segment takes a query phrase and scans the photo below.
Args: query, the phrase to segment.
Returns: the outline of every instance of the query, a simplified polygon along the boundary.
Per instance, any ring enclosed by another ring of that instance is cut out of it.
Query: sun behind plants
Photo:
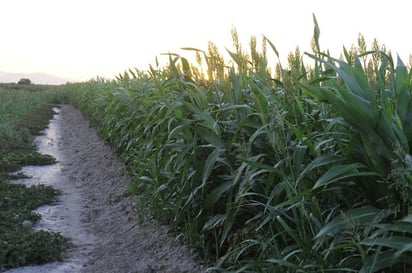
[[[61,252],[68,245],[68,240],[59,234],[45,231],[35,231],[32,227],[41,217],[32,211],[40,206],[55,203],[59,192],[49,186],[39,185],[28,187],[21,185],[9,183],[8,179],[22,177],[21,173],[11,175],[8,173],[19,171],[24,165],[45,165],[55,163],[55,158],[38,153],[33,143],[34,135],[39,135],[43,129],[47,127],[48,122],[53,116],[53,104],[58,98],[58,93],[50,88],[31,87],[30,91],[22,87],[12,90],[2,85],[0,89],[0,104],[1,108],[0,115],[0,271],[11,268],[32,264],[42,264],[62,259]]]
[[[234,50],[228,50],[231,60],[227,64],[211,42],[207,51],[189,48],[204,65],[208,80],[202,79],[201,71],[177,54],[170,54],[170,64],[165,68],[153,66],[149,71],[130,70],[119,76],[116,82],[97,81],[66,86],[73,91],[73,100],[90,119],[91,123],[125,161],[133,178],[131,190],[136,197],[136,204],[149,222],[152,218],[172,225],[178,237],[183,237],[200,249],[213,266],[212,272],[398,272],[408,272],[412,258],[412,155],[412,68],[392,58],[390,53],[376,42],[367,51],[363,36],[358,37],[358,46],[344,51],[341,59],[334,59],[319,48],[320,31],[315,18],[312,52],[303,56],[298,48],[288,56],[288,66],[268,67],[267,52],[280,56],[272,42],[264,37],[260,53],[255,39],[251,38],[250,51],[242,50],[236,31],[232,32]]]

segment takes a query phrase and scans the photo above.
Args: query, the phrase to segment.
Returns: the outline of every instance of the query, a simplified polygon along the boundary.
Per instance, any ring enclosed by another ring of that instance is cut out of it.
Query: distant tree
[[[31,80],[27,78],[23,78],[19,80],[18,83],[19,84],[23,85],[27,85],[31,84]]]

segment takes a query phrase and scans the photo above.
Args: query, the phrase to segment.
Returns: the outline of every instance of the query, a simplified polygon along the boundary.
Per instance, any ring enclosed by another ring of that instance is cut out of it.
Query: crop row
[[[411,70],[398,59],[396,65],[390,53],[375,42],[371,51],[366,51],[361,36],[359,45],[343,52],[341,59],[332,58],[321,50],[318,42],[319,30],[315,20],[313,53],[301,55],[298,49],[289,55],[287,68],[278,62],[273,69],[268,66],[267,47],[278,57],[276,47],[264,36],[261,51],[257,49],[255,37],[251,41],[249,54],[239,44],[236,31],[232,32],[234,51],[228,51],[231,60],[227,63],[211,42],[207,51],[190,48],[206,71],[204,75],[184,57],[172,53],[167,67],[152,67],[147,71],[129,70],[112,82],[99,79],[85,83],[66,85],[73,102],[83,111],[105,139],[110,142],[127,165],[133,177],[131,188],[140,210],[147,218],[170,224],[178,235],[200,249],[212,267],[208,270],[215,272],[380,272],[389,268],[394,272],[403,272],[410,266],[412,242],[412,217],[410,209],[412,175],[412,115]],[[311,65],[302,62],[307,59]]]

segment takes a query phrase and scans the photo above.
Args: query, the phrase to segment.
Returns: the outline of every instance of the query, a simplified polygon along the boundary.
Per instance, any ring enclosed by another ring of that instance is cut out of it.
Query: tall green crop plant
[[[176,54],[167,54],[170,64],[166,67],[150,67],[149,71],[130,70],[120,75],[115,82],[92,82],[87,85],[80,102],[100,131],[118,150],[133,176],[132,191],[137,197],[142,211],[152,218],[171,224],[175,231],[203,250],[207,258],[216,265],[210,271],[229,272],[374,272],[388,267],[398,271],[409,255],[410,219],[396,203],[395,195],[402,193],[397,184],[388,184],[407,170],[410,151],[402,153],[410,143],[410,73],[405,67],[391,68],[389,59],[380,66],[374,66],[374,77],[364,71],[362,64],[353,54],[353,62],[346,64],[321,53],[318,41],[320,31],[315,20],[313,49],[316,55],[314,69],[306,66],[298,49],[289,55],[288,67],[277,64],[274,79],[267,63],[266,45],[278,56],[275,45],[265,37],[262,52],[258,53],[256,40],[252,38],[249,56],[241,47],[236,31],[232,32],[234,50],[228,50],[232,60],[226,65],[216,46],[210,42],[208,51],[185,48],[196,53],[198,62],[205,61],[208,78],[200,80],[198,71],[184,58]],[[379,136],[380,150],[373,150],[371,142],[373,134]],[[399,137],[403,131],[406,138]]]
[[[316,98],[330,103],[335,111],[342,117],[353,132],[354,136],[358,136],[358,144],[353,154],[357,160],[361,161],[378,174],[380,178],[371,178],[368,182],[361,185],[365,190],[365,196],[369,197],[369,201],[374,205],[380,204],[384,206],[393,205],[398,202],[399,217],[407,215],[409,199],[405,196],[410,190],[410,181],[406,170],[410,167],[407,160],[410,156],[409,143],[410,136],[402,129],[410,126],[403,123],[399,116],[399,112],[404,113],[408,111],[410,91],[410,79],[405,78],[404,74],[398,75],[398,71],[404,71],[401,61],[397,70],[392,71],[391,76],[394,80],[388,85],[380,76],[380,89],[375,92],[371,90],[365,73],[357,57],[354,67],[338,60],[324,62],[335,70],[342,82],[331,80],[325,81],[322,88],[313,87],[309,85],[305,86],[306,90]],[[397,185],[393,192],[392,197],[388,196],[388,189],[393,183]],[[403,96],[402,104],[398,105],[399,96]],[[369,196],[371,188],[374,188],[374,196]],[[397,177],[393,177],[395,171],[401,174]],[[381,184],[380,179],[387,182]],[[387,177],[393,181],[387,181]],[[386,65],[385,61],[382,65]]]
[[[410,118],[405,114],[411,111],[410,106],[411,78],[402,62],[398,59],[398,65],[395,70],[391,57],[386,56],[380,67],[376,70],[377,90],[372,90],[369,80],[359,58],[355,57],[353,66],[339,60],[328,57],[326,60],[310,55],[315,59],[335,71],[338,79],[330,78],[322,79],[322,86],[304,85],[304,89],[311,95],[320,101],[326,102],[331,105],[334,112],[344,120],[344,125],[352,135],[350,149],[343,152],[350,159],[361,163],[362,168],[368,167],[370,174],[353,180],[363,194],[369,204],[381,208],[382,212],[376,209],[371,214],[372,218],[364,218],[368,216],[367,207],[361,208],[355,211],[346,211],[347,220],[336,218],[325,226],[318,234],[317,238],[324,237],[326,233],[337,234],[333,227],[340,225],[345,221],[361,223],[359,227],[364,229],[364,235],[359,238],[359,244],[363,246],[365,251],[363,261],[362,272],[375,272],[383,268],[405,261],[407,255],[404,250],[408,248],[408,237],[405,232],[409,229],[409,225],[402,222],[392,222],[392,218],[401,219],[409,215],[409,207],[412,181],[410,159],[410,135],[408,131],[409,125],[404,122]],[[399,247],[395,246],[395,233],[381,224],[389,222],[401,231],[403,242]],[[389,247],[391,251],[384,251],[382,247]],[[390,82],[386,80],[389,72]],[[375,234],[370,232],[375,230]]]
[[[235,72],[231,79],[235,83],[233,93],[248,94],[245,105],[229,105],[226,109],[248,111],[242,122],[232,121],[240,127],[232,147],[244,147],[236,155],[238,164],[234,165],[232,177],[216,191],[222,197],[229,196],[225,213],[211,218],[207,223],[207,230],[221,230],[220,243],[225,242],[229,247],[219,261],[222,266],[231,261],[233,269],[237,268],[242,272],[284,272],[301,270],[307,272],[321,270],[322,266],[336,265],[334,260],[325,260],[321,252],[313,252],[313,239],[326,221],[333,216],[339,207],[323,212],[324,208],[316,198],[322,198],[323,193],[315,196],[311,190],[317,181],[320,173],[324,172],[323,181],[327,183],[365,174],[355,165],[344,165],[344,158],[338,155],[326,156],[333,151],[340,142],[334,140],[334,133],[332,129],[326,130],[325,121],[319,121],[319,117],[326,118],[326,112],[321,113],[315,108],[317,104],[294,86],[292,79],[287,86],[278,81],[278,86],[273,86],[273,81],[263,78],[260,72],[256,74],[251,69],[247,75]],[[286,73],[284,77],[294,76],[293,80],[305,79],[299,56],[293,60],[292,73]],[[328,172],[327,168],[341,162],[342,172],[336,166]],[[338,203],[343,200],[330,198],[328,201]],[[244,227],[239,230],[238,225]]]

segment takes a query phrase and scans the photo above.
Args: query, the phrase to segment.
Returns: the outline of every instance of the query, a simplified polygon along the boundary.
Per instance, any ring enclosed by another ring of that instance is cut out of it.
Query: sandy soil
[[[41,151],[55,156],[60,162],[56,165],[39,168],[27,168],[23,170],[34,178],[20,183],[42,183],[49,184],[62,191],[58,205],[42,207],[37,211],[43,215],[43,220],[35,227],[60,232],[72,240],[73,245],[65,254],[65,260],[60,263],[54,263],[42,266],[32,266],[6,271],[10,273],[38,273],[49,272],[60,273],[83,272],[109,273],[192,272],[206,272],[195,252],[173,238],[166,227],[156,227],[139,223],[137,213],[132,207],[128,191],[130,179],[124,167],[112,151],[97,135],[77,109],[64,104],[60,109],[60,114],[53,119],[45,137],[38,144]]]

